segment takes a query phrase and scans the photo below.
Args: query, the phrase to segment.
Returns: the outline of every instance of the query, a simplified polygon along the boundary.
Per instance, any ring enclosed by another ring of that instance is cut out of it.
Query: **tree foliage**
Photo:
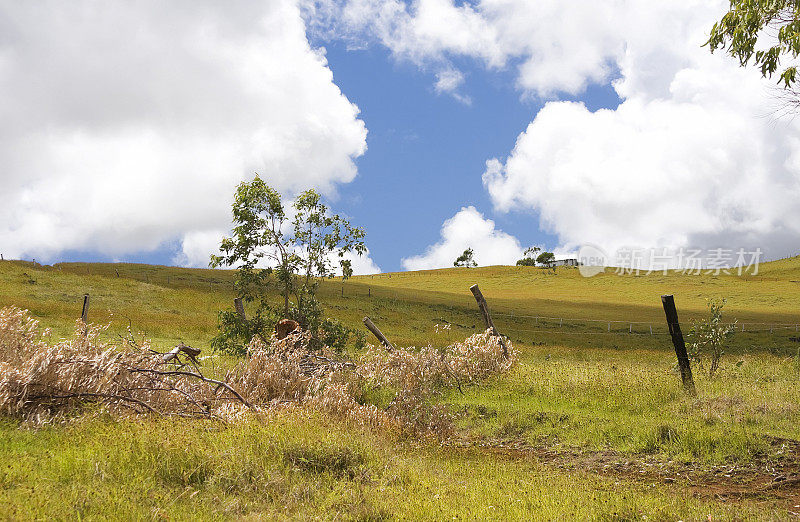
[[[555,257],[554,253],[550,252],[542,252],[537,256],[536,261],[540,266],[547,266],[551,264],[555,261]]]
[[[234,312],[229,311],[220,313],[220,334],[214,341],[215,347],[231,352],[240,352],[254,335],[269,338],[269,332],[279,318],[290,318],[298,321],[302,327],[321,337],[326,337],[326,332],[342,330],[341,326],[323,318],[316,294],[320,279],[334,277],[337,264],[345,279],[353,274],[350,260],[343,258],[347,252],[362,255],[366,250],[363,240],[365,233],[363,229],[351,226],[348,220],[329,212],[318,193],[313,190],[303,191],[292,203],[291,213],[287,212],[280,194],[257,176],[250,182],[243,182],[237,187],[232,208],[234,225],[231,236],[223,239],[220,246],[221,255],[212,255],[211,267],[233,266],[237,269],[235,284],[237,294],[247,303],[255,304],[252,316],[244,321]],[[282,299],[282,306],[271,305],[270,296],[276,289]]]
[[[713,377],[720,365],[726,342],[735,333],[735,323],[727,324],[722,322],[722,310],[726,299],[710,299],[707,304],[709,314],[707,319],[693,322],[689,334],[690,342],[688,346],[689,355],[701,368],[705,368],[705,362],[709,363],[708,368],[709,376]]]
[[[541,248],[537,246],[527,248],[524,252],[524,257],[516,262],[516,266],[536,266],[536,259],[537,253],[541,251]]]
[[[760,69],[763,77],[771,77],[781,68],[781,58],[796,59],[800,51],[800,3],[796,0],[730,0],[730,9],[712,28],[707,44],[712,52],[720,48],[740,61],[740,65],[745,66],[751,62]],[[795,65],[788,65],[780,71],[778,83],[782,83],[785,88],[791,89],[795,86],[797,69]],[[769,44],[760,48],[765,41]]]
[[[477,263],[474,259],[474,253],[472,248],[467,248],[454,262],[454,267],[477,267]]]

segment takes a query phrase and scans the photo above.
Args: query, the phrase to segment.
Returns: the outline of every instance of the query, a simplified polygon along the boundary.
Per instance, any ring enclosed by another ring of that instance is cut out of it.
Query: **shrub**
[[[719,368],[724,351],[726,341],[735,333],[735,322],[731,324],[722,323],[722,310],[726,299],[712,299],[707,301],[708,315],[706,319],[693,321],[689,334],[690,342],[688,346],[689,356],[704,369],[706,360],[709,364],[708,369],[709,377],[713,377]]]

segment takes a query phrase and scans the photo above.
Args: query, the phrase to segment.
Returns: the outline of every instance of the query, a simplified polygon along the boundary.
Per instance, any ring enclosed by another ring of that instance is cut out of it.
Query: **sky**
[[[288,199],[307,188],[319,189],[331,209],[367,230],[368,256],[353,260],[356,273],[443,268],[470,246],[479,265],[513,264],[534,244],[568,257],[590,245],[609,253],[638,249],[760,250],[771,259],[797,254],[800,231],[800,120],[776,115],[781,108],[775,82],[703,46],[711,26],[726,10],[727,1],[620,0],[608,2],[540,0],[314,0],[126,2],[0,2],[0,254],[39,261],[127,261],[204,267],[231,226],[231,202],[236,185],[258,174]]]

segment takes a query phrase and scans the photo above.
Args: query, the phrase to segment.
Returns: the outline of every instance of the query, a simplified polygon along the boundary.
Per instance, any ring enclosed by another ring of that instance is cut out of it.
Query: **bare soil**
[[[566,471],[582,471],[621,480],[628,480],[648,484],[658,484],[689,492],[696,497],[711,498],[722,501],[761,500],[775,502],[785,507],[789,513],[800,518],[800,441],[769,437],[770,451],[745,463],[738,462],[724,465],[704,465],[671,459],[660,455],[638,454],[625,454],[610,450],[597,451],[575,448],[536,446],[522,441],[510,440],[451,441],[448,446],[460,448],[473,448],[511,459],[527,458]]]

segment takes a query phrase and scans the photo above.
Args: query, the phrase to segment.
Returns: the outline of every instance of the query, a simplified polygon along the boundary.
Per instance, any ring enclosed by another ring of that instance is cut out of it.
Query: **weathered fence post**
[[[242,321],[246,321],[246,317],[245,310],[243,305],[242,298],[238,297],[234,299],[234,303],[235,309],[239,317]]]
[[[673,295],[662,295],[661,298],[673,344],[675,349],[683,385],[686,392],[693,396],[696,396],[696,392],[687,351],[681,330],[675,305]]]
[[[493,323],[488,307],[487,303],[479,288],[478,284],[475,284],[470,287],[470,290],[474,296],[481,312],[487,329],[490,329],[493,336],[500,337],[500,342],[503,352],[504,357],[508,358],[508,350],[506,345],[499,332]]]
[[[84,324],[88,324],[88,319],[89,303],[90,297],[87,292],[84,296],[81,317],[81,319]]]
[[[392,351],[395,349],[394,345],[390,342],[378,328],[371,320],[369,317],[364,317],[363,322],[366,327],[370,332],[374,334],[377,339],[388,349],[386,350]]]
[[[499,334],[493,322],[489,312],[488,305],[477,284],[470,286],[470,290],[475,298],[484,320],[486,329],[491,329],[493,335],[499,335]]]

